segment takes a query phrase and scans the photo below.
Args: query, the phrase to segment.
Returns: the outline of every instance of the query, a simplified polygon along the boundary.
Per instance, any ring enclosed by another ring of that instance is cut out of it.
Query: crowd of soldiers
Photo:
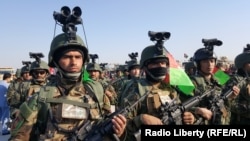
[[[213,72],[219,63],[218,59],[214,52],[214,46],[221,45],[221,41],[216,39],[208,40],[204,41],[205,47],[197,49],[190,61],[192,65],[192,73],[187,73],[196,88],[188,95],[181,91],[177,85],[172,85],[164,79],[169,72],[170,63],[172,63],[167,55],[167,51],[163,44],[170,36],[170,32],[149,32],[150,39],[156,43],[148,46],[143,49],[140,56],[140,60],[137,60],[138,55],[137,51],[129,54],[131,60],[127,61],[126,69],[116,69],[116,78],[105,77],[105,71],[100,64],[94,60],[99,56],[95,54],[90,54],[81,37],[74,32],[67,33],[65,32],[54,37],[51,43],[48,59],[48,63],[42,60],[43,55],[31,53],[30,56],[36,59],[33,63],[28,63],[20,69],[20,75],[18,74],[9,87],[7,97],[8,102],[11,109],[11,115],[12,121],[10,125],[11,131],[10,141],[67,141],[118,140],[125,140],[127,141],[140,140],[140,135],[138,135],[142,125],[185,125],[189,126],[194,125],[243,125],[250,124],[250,96],[248,76],[250,72],[250,44],[234,59],[236,69],[235,72],[230,74],[230,79],[224,84],[219,83]],[[200,97],[196,104],[186,109],[181,109],[181,114],[177,115],[168,114],[169,110],[176,105],[182,105],[197,96]],[[56,68],[56,74],[50,74],[49,67]],[[187,64],[185,71],[188,70]]]

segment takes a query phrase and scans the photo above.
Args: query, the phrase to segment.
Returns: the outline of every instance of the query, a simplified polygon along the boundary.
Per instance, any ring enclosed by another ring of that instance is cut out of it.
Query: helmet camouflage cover
[[[97,63],[88,63],[87,67],[86,68],[87,71],[99,71],[101,74],[102,70],[99,64]]]
[[[47,73],[49,73],[49,68],[48,64],[44,61],[40,60],[41,61],[36,61],[32,62],[30,69],[30,73],[32,73],[32,71],[36,70],[40,70],[41,69],[46,70]]]
[[[88,61],[88,50],[85,45],[83,41],[80,37],[81,36],[76,35],[75,39],[69,38],[67,34],[65,33],[63,33],[58,35],[52,40],[49,53],[48,64],[51,67],[55,67],[55,56],[56,56],[58,52],[60,52],[64,51],[68,49],[80,50],[83,54],[84,55],[83,60],[84,58],[84,63]]]

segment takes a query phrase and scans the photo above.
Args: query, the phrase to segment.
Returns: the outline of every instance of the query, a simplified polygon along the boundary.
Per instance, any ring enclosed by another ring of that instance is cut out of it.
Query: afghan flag
[[[166,53],[167,58],[168,56],[169,62],[169,73],[166,74],[165,82],[170,83],[170,85],[174,85],[178,87],[184,94],[188,95],[192,95],[192,93],[195,87],[193,83],[190,79],[188,75],[186,73],[180,66],[176,61],[172,55],[165,49]]]
[[[82,75],[83,82],[85,82],[92,81],[89,76],[89,74],[85,68],[83,71],[83,77]]]
[[[213,71],[214,76],[217,81],[218,81],[220,85],[224,85],[230,78],[230,76],[223,71],[219,69],[216,67],[215,68]]]

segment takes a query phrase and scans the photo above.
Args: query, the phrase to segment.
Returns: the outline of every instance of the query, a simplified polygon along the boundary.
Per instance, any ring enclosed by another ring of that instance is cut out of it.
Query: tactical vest
[[[197,84],[196,89],[197,91],[197,89],[201,92],[205,92],[206,88],[207,90],[208,88],[205,82],[203,77],[201,76],[194,76],[196,77],[191,77],[193,81],[195,81],[196,86]]]
[[[197,85],[195,91],[197,92],[194,94],[200,94],[200,95],[207,91],[211,90],[214,88],[216,89],[211,93],[212,94],[207,96],[200,102],[199,106],[204,107],[210,108],[210,101],[216,96],[221,95],[222,89],[222,88],[217,85],[219,84],[213,84],[215,83],[217,83],[216,80],[214,82],[214,83],[211,82],[212,84],[208,85],[205,81],[204,77],[200,76],[196,76],[191,78],[196,84]],[[205,121],[205,124],[225,125],[229,124],[231,115],[231,113],[228,107],[228,104],[227,106],[225,101],[224,104],[218,111],[212,111],[214,112],[213,115],[215,118],[211,118],[213,119],[209,121]],[[214,79],[213,77],[212,79]],[[211,108],[210,110],[212,110]]]
[[[80,126],[83,126],[87,120],[77,127],[69,131],[69,130],[59,127],[54,118],[51,111],[51,105],[52,103],[57,104],[64,104],[76,106],[81,107],[87,109],[86,115],[88,120],[89,119],[101,119],[100,114],[98,108],[98,106],[96,102],[92,104],[86,103],[84,97],[82,102],[63,98],[63,97],[54,98],[55,93],[56,91],[57,94],[58,90],[55,86],[43,86],[45,87],[41,87],[39,94],[38,93],[33,95],[29,102],[24,104],[20,107],[20,111],[26,120],[29,121],[34,118],[32,113],[34,112],[32,108],[33,106],[31,105],[39,105],[37,121],[35,126],[36,130],[39,130],[39,134],[44,134],[47,127],[46,126],[47,122],[50,117],[51,122],[58,131],[65,132],[75,132],[75,130],[79,129]],[[91,96],[92,98],[91,92],[89,92],[87,96]]]
[[[26,95],[26,99],[27,99],[33,95],[34,93],[38,93],[39,92],[41,87],[43,86],[39,85],[33,85],[31,84],[29,88],[28,93]]]
[[[31,83],[30,81],[22,81],[24,82],[15,83],[14,86],[14,90],[17,92],[15,92],[13,97],[11,97],[10,102],[11,102],[10,105],[12,108],[19,108],[20,105],[25,101],[26,101],[27,93]]]
[[[19,86],[20,96],[20,101],[22,104],[25,100],[26,101],[28,91],[31,84],[31,81],[24,81],[22,82],[21,82]]]
[[[90,81],[85,84],[91,88],[89,89],[92,89],[97,98],[101,108],[102,106],[103,108],[104,102],[103,104],[104,98],[104,91],[103,87],[100,82],[96,81]]]
[[[160,117],[159,113],[159,109],[161,105],[172,102],[172,101],[175,97],[179,103],[180,102],[177,97],[177,94],[175,90],[171,88],[171,86],[167,84],[163,83],[161,85],[159,89],[158,88],[156,89],[152,88],[152,86],[143,79],[140,79],[136,81],[129,81],[127,84],[125,89],[124,90],[122,100],[127,99],[128,99],[128,102],[134,101],[138,99],[147,92],[150,91],[150,93],[147,98],[140,103],[141,107],[144,107],[140,109],[142,113],[147,113],[153,115],[157,117]],[[121,101],[123,106],[126,105],[126,101]],[[135,92],[134,94],[128,92]]]

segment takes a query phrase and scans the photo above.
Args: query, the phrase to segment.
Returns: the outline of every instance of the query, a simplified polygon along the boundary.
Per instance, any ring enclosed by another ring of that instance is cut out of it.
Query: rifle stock
[[[139,102],[140,102],[146,98],[150,92],[151,91],[147,91],[144,95],[140,97],[137,101],[132,104],[129,105],[124,108],[113,113],[109,115],[101,121],[98,123],[94,125],[92,125],[91,129],[89,131],[82,141],[103,141],[103,137],[108,135],[112,135],[115,139],[119,141],[119,138],[114,134],[113,127],[112,118],[117,115],[120,114],[125,116],[126,118],[128,114],[128,113],[133,110],[135,106],[137,106]]]

